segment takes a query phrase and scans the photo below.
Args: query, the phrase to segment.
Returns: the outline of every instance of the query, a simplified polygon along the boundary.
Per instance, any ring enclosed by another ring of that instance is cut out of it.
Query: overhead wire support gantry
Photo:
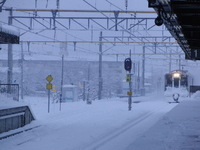
[[[113,17],[102,16],[98,16],[94,17],[95,16],[88,17],[88,13],[99,13],[99,11],[93,10],[71,10],[51,9],[12,9],[13,12],[32,12],[33,15],[25,15],[21,16],[13,14],[12,19],[17,22],[26,27],[29,29],[33,29],[33,22],[38,23],[42,27],[46,29],[50,29],[61,28],[69,30],[69,29],[73,29],[74,24],[77,30],[78,26],[80,30],[87,30],[91,29],[92,24],[94,24],[101,30],[123,30],[123,28],[117,29],[121,26],[123,26],[128,30],[132,29],[135,25],[131,24],[131,20],[138,20],[138,22],[136,25],[144,24],[146,21],[148,24],[148,20],[152,20],[151,21],[155,19],[154,17],[135,17],[139,14],[155,14],[155,12],[151,11],[129,11],[107,10],[100,10],[101,13],[114,13]],[[87,15],[82,17],[78,16],[68,17],[64,17],[60,15],[57,15],[58,11],[60,13],[87,13]],[[123,14],[124,13],[132,15],[127,17],[119,17],[119,14]],[[27,24],[24,23],[24,19],[29,19],[29,23]],[[46,20],[50,23],[44,23],[43,20]],[[10,11],[10,9],[2,9],[6,11]],[[147,27],[151,29],[151,26]],[[51,13],[47,15],[46,14],[46,13]],[[40,13],[39,15],[37,14]],[[130,14],[135,14],[133,15]]]
[[[70,9],[72,10],[66,9],[13,9],[13,11],[29,12],[50,12],[54,11],[61,12],[76,12],[81,13],[79,12],[90,13],[99,13],[99,11],[103,13],[112,13],[116,12],[123,13],[143,13],[156,14],[156,12],[152,11],[135,11],[131,10],[125,11],[120,10],[122,11],[116,10],[98,10],[100,11],[92,10],[80,10]],[[7,7],[6,9],[2,9],[5,10],[9,10]]]
[[[123,44],[126,43],[130,43],[145,44],[156,44],[154,43],[159,44],[179,44],[176,42],[152,42],[154,41],[150,42],[144,42],[128,41],[23,41],[21,42],[38,43],[117,43],[121,44],[119,43]]]
[[[2,12],[2,8],[3,6],[6,1],[7,0],[2,0],[0,3],[0,12]]]

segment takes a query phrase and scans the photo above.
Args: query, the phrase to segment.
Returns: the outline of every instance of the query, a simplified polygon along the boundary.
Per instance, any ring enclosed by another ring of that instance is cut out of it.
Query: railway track
[[[138,116],[138,117],[128,121],[127,123],[122,126],[119,127],[114,130],[94,139],[93,142],[79,149],[88,150],[99,150],[116,149],[114,150],[121,149],[125,149],[138,137],[143,135],[146,130],[147,130],[160,118],[165,114],[158,114],[159,111],[163,109],[167,109],[167,105],[168,107],[167,103],[164,107],[155,109],[155,110],[144,113]],[[141,131],[138,127],[144,127],[143,129],[145,130]],[[151,122],[151,123],[149,122],[150,120]],[[147,125],[148,123],[149,125],[149,126]]]

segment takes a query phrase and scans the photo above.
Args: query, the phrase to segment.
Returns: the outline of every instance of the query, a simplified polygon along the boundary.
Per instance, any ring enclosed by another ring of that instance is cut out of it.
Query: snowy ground
[[[127,98],[120,99],[120,98],[105,99],[100,101],[96,100],[90,105],[88,105],[83,101],[67,103],[62,104],[62,110],[59,112],[59,104],[55,103],[51,105],[50,113],[47,113],[47,97],[25,97],[24,103],[29,104],[37,120],[32,122],[28,127],[40,125],[39,127],[31,130],[0,141],[0,150],[83,150],[92,150],[96,149],[101,150],[150,150],[179,150],[200,149],[199,126],[200,119],[199,114],[200,110],[198,109],[200,102],[194,99],[199,99],[199,95],[197,93],[193,98],[187,99],[182,99],[180,104],[173,103],[169,104],[168,101],[174,101],[170,98],[154,96],[150,96],[133,98],[135,103],[133,103],[131,112],[128,109]]]

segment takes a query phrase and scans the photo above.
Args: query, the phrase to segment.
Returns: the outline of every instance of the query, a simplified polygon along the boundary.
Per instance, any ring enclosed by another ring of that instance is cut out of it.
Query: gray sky
[[[125,0],[88,0],[86,1],[95,6],[99,9],[116,9],[118,8],[126,10],[125,4]],[[63,9],[91,9],[91,7],[82,0],[60,0],[60,8]],[[25,8],[34,8],[35,6],[35,0],[7,0],[4,6],[8,7]],[[152,8],[148,8],[148,1],[146,0],[128,0],[128,10],[150,10]],[[56,0],[37,0],[38,2],[38,8],[46,8],[47,5],[47,8],[55,8],[56,4]],[[116,5],[117,7],[115,7]]]

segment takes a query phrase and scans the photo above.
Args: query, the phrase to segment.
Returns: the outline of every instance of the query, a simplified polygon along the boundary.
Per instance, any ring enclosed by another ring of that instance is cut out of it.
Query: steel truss
[[[3,6],[6,1],[7,0],[1,0],[0,5],[0,11],[1,13],[2,9]]]
[[[96,30],[94,29],[103,30],[116,30],[114,31],[123,30],[130,30],[134,28],[134,27],[138,25],[142,25],[144,26],[143,30],[149,30],[155,26],[152,22],[153,20],[154,22],[155,17],[138,17],[139,15],[144,14],[155,14],[155,12],[141,11],[107,11],[105,10],[99,12],[105,13],[114,13],[113,17],[99,16],[99,14],[95,17],[90,13],[100,13],[98,12],[100,11],[86,10],[59,10],[53,9],[55,10],[41,9],[3,9],[7,11],[20,12],[32,12],[28,15],[25,15],[21,16],[13,14],[13,15],[9,18],[19,23],[30,30],[34,30],[34,24],[36,25],[40,25],[41,29],[47,29],[51,30],[60,29],[73,30],[71,29],[78,30]],[[90,17],[88,17],[88,14],[84,14],[87,16],[80,17],[76,17],[77,13],[81,13],[79,12],[88,13],[89,13]],[[124,13],[128,14],[129,17],[119,17],[119,14],[124,14]],[[65,17],[68,16],[72,16],[73,14],[73,17]],[[96,26],[98,28],[92,28]],[[29,15],[32,14],[32,16]],[[134,21],[137,20],[137,22]],[[67,15],[65,14],[68,13]]]
[[[115,42],[119,41],[120,42],[127,41],[128,44],[131,40],[135,40],[134,41],[138,39],[138,40],[143,41],[145,42],[143,43],[152,43],[156,45],[157,44],[167,44],[165,43],[169,42],[169,44],[175,44],[177,43],[172,36],[136,36],[138,37],[132,36],[103,36],[103,39],[107,41],[109,39],[110,39]]]
[[[117,44],[115,43],[121,44],[119,43],[124,44],[129,44],[133,43],[140,44],[163,44],[161,45],[166,44],[179,44],[176,42],[152,42],[154,41],[150,42],[143,42],[127,41],[23,41],[21,42],[34,43],[106,43]]]
[[[110,18],[102,17],[41,17],[31,16],[33,17],[25,16],[12,16],[11,18],[15,21],[21,24],[31,30],[34,28],[32,24],[36,23],[45,29],[53,30],[58,29],[64,29],[68,30],[72,29],[77,30],[88,30],[93,29],[95,30],[96,29],[91,27],[94,26],[98,26],[98,30],[113,30],[117,31],[120,30],[124,30],[125,27],[126,30],[130,30],[133,28],[138,25],[144,25],[145,27],[144,31],[145,30],[148,30],[153,27],[152,26],[148,26],[148,22],[154,20],[154,18],[142,18],[134,17],[136,18],[128,17],[118,17],[117,20],[117,22],[115,17],[108,17]],[[30,20],[29,25],[24,24],[24,21],[21,21],[21,19],[26,19]],[[130,22],[134,20],[138,20],[136,24]],[[122,25],[124,28],[121,28]],[[46,21],[46,23],[43,22]]]
[[[12,12],[12,15],[9,16],[9,20],[12,20],[14,25],[18,23],[27,29],[32,31],[36,30],[35,26],[39,27],[37,33],[40,33],[46,30],[81,30],[85,31],[90,30],[122,31],[131,36],[103,36],[102,39],[105,40],[101,42],[97,41],[61,41],[57,40],[58,43],[73,43],[75,48],[77,43],[110,43],[114,45],[119,44],[117,43],[122,43],[127,45],[132,43],[141,45],[150,46],[146,49],[148,49],[155,53],[155,51],[160,50],[164,52],[160,47],[162,45],[168,46],[177,45],[177,43],[172,37],[166,36],[137,36],[133,33],[139,31],[134,29],[139,27],[141,31],[146,32],[153,31],[151,30],[155,27],[154,22],[155,17],[145,17],[141,16],[141,14],[145,14],[147,16],[146,14],[155,14],[155,12],[145,11],[117,11],[99,10],[101,11],[93,10],[75,10],[43,9],[4,9],[4,10]],[[25,41],[28,43],[55,43],[55,41]],[[113,13],[113,17],[109,17],[106,15],[102,15],[98,13]],[[29,15],[17,15],[21,12],[29,12]],[[130,17],[119,17],[119,14],[126,14]],[[150,47],[155,47],[155,50],[152,51]],[[91,13],[97,13],[97,14],[91,16],[90,17]],[[79,17],[80,13],[82,13],[82,17]],[[163,31],[167,31],[166,27]]]

